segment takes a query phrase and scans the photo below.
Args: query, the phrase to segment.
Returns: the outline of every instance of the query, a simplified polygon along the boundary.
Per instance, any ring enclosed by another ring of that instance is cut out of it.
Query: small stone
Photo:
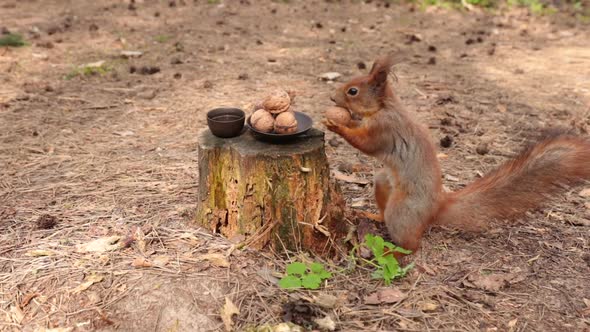
[[[246,73],[241,73],[240,75],[239,73],[238,80],[245,80],[249,79],[249,75]]]
[[[405,44],[409,45],[416,42],[420,42],[422,40],[422,36],[418,34],[408,34],[405,36],[405,40],[406,38]]]
[[[207,89],[211,89],[213,87],[213,83],[211,81],[207,80],[206,79],[203,83],[203,88]]]
[[[431,52],[436,52],[437,50],[437,48],[435,46],[431,45],[429,46],[428,47],[428,51]]]
[[[150,100],[156,97],[156,90],[152,89],[138,93],[137,95],[138,97],[143,99]]]
[[[480,143],[476,148],[476,152],[480,155],[486,155],[489,151],[488,145],[485,143]]]
[[[139,69],[138,73],[142,74],[143,75],[152,75],[156,73],[160,72],[160,68],[155,66],[143,66]]]
[[[335,137],[334,137],[332,138],[327,142],[333,147],[337,147],[341,145],[343,143]]]
[[[183,62],[180,58],[176,57],[174,58],[172,58],[170,62],[173,65],[182,64]]]
[[[177,74],[176,72],[173,76],[173,78],[178,79],[182,78],[182,74],[177,72]]]
[[[53,25],[47,29],[47,33],[50,35],[52,35],[62,31],[62,30],[59,26],[55,25]]]
[[[124,58],[135,58],[139,57],[143,55],[143,52],[137,51],[121,51],[121,56]]]
[[[357,68],[360,70],[365,70],[367,67],[365,63],[361,61],[357,63]]]
[[[451,147],[453,143],[453,139],[451,136],[447,135],[441,139],[440,142],[441,147],[446,148],[447,148]]]
[[[319,78],[324,81],[334,81],[341,77],[342,76],[340,73],[336,72],[328,72],[320,75]]]
[[[436,65],[436,58],[434,57],[430,57],[428,61],[428,64],[431,65]]]

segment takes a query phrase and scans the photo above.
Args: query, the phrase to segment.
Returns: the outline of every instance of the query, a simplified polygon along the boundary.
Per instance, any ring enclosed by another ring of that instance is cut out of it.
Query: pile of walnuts
[[[250,123],[256,130],[267,133],[273,132],[279,134],[287,134],[297,132],[297,121],[292,108],[292,104],[295,96],[293,92],[288,92],[283,89],[277,89],[268,95],[259,103],[254,106],[254,111],[250,117]]]

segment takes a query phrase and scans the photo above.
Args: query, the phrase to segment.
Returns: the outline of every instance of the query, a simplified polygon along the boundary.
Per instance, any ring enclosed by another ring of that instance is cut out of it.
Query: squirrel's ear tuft
[[[380,72],[384,72],[388,73],[391,69],[394,63],[393,58],[391,55],[385,55],[378,57],[374,62],[370,72],[370,75],[374,76],[378,73]]]
[[[387,80],[389,74],[394,63],[391,55],[386,55],[380,57],[376,59],[372,67],[369,75],[370,77],[370,82],[373,87],[374,91],[380,94],[384,94]]]

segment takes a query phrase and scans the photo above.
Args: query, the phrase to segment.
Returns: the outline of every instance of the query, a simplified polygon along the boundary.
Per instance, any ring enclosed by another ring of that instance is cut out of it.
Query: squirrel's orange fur
[[[485,225],[486,221],[496,218],[514,218],[539,205],[555,194],[563,191],[566,185],[573,185],[584,180],[590,180],[590,139],[562,135],[543,140],[517,157],[463,189],[452,193],[446,193],[442,191],[441,173],[435,148],[426,129],[414,122],[410,114],[406,112],[393,89],[391,81],[388,77],[392,64],[391,58],[387,56],[377,59],[368,75],[355,78],[338,88],[331,98],[337,106],[348,108],[356,120],[345,126],[326,120],[327,128],[341,136],[357,149],[382,161],[385,167],[375,176],[375,188],[376,202],[380,212],[379,218],[385,222],[392,241],[403,248],[415,251],[418,247],[424,231],[432,224],[452,225],[462,229],[475,230]]]

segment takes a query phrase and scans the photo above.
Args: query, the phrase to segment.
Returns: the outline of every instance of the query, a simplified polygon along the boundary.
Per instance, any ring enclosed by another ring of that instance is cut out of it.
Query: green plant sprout
[[[371,260],[361,259],[365,262],[375,267],[377,269],[370,275],[375,279],[383,279],[386,285],[390,285],[395,278],[400,278],[406,275],[407,272],[414,267],[414,263],[411,263],[404,267],[400,267],[399,263],[392,253],[397,252],[410,255],[411,251],[404,249],[384,240],[382,237],[369,234],[367,234],[363,243],[362,244],[369,248],[373,254],[373,258]],[[358,247],[354,247],[352,252],[359,249]]]
[[[312,289],[318,289],[321,285],[322,281],[332,277],[332,274],[326,270],[322,264],[315,262],[311,263],[309,266],[300,262],[294,262],[287,265],[286,270],[286,276],[279,280],[279,286],[284,289],[295,289],[299,288]]]
[[[27,46],[27,43],[20,34],[9,33],[4,36],[0,37],[0,46],[17,47]]]
[[[84,76],[82,77],[97,75],[103,75],[113,69],[108,66],[103,62],[97,62],[97,63],[85,65],[76,68],[66,75],[65,79],[68,80],[78,76]]]

